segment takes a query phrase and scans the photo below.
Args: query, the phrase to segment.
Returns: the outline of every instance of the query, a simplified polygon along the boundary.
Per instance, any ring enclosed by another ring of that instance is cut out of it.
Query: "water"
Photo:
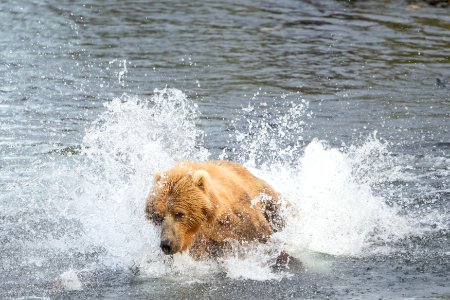
[[[436,85],[436,78],[450,76],[450,8],[402,1],[296,1],[260,2],[170,1],[165,3],[115,2],[29,1],[25,3],[4,0],[0,5],[0,191],[0,298],[140,298],[387,298],[445,298],[450,296],[449,208],[450,192],[450,88]],[[150,187],[151,173],[181,160],[202,160],[224,158],[240,162],[269,182],[293,204],[286,212],[287,226],[266,245],[253,245],[216,261],[196,262],[185,255],[167,258],[158,249],[158,230],[147,223],[143,215],[144,199]],[[303,263],[281,271],[270,268],[281,249]]]

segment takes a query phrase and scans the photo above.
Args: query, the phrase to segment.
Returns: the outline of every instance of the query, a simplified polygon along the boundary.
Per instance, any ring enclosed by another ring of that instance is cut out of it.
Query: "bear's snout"
[[[173,254],[173,249],[172,242],[168,239],[164,239],[166,240],[161,240],[160,246],[165,255]]]
[[[169,216],[166,216],[162,225],[162,229],[160,239],[160,247],[164,254],[169,255],[175,254],[175,253],[179,252],[180,248],[180,231],[178,227],[174,222],[173,218]]]

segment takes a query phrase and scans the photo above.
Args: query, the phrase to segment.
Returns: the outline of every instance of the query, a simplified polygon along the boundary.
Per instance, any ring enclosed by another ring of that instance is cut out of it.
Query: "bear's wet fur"
[[[161,227],[161,234],[160,247],[165,254],[173,254],[189,250],[190,255],[197,259],[205,257],[216,257],[222,255],[231,242],[247,243],[252,242],[266,242],[273,233],[282,228],[283,222],[280,212],[280,196],[269,184],[253,175],[241,165],[230,161],[210,161],[202,163],[188,162],[182,162],[167,171],[155,174],[154,178],[153,187],[146,200],[146,216],[154,224]]]

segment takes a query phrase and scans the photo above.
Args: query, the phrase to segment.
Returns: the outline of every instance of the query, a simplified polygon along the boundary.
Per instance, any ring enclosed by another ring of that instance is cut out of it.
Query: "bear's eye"
[[[156,213],[152,213],[151,215],[153,223],[157,225],[161,225],[163,223],[164,219],[165,218],[161,215]]]
[[[180,212],[176,212],[174,216],[175,220],[182,220],[184,217],[184,213]]]

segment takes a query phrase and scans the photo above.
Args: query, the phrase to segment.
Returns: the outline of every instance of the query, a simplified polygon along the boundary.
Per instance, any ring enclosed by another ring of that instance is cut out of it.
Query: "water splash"
[[[365,176],[376,177],[380,174],[366,174],[362,177],[358,177],[359,159],[354,158],[355,154],[351,149],[345,152],[329,147],[323,141],[314,140],[304,149],[304,154],[295,165],[278,167],[278,175],[273,183],[289,200],[296,209],[296,213],[289,215],[286,229],[280,233],[290,254],[300,256],[302,251],[306,250],[335,255],[360,255],[372,246],[371,239],[387,241],[404,236],[409,230],[408,222],[405,218],[398,215],[398,210],[394,207],[388,206],[384,198],[375,194]],[[369,140],[367,144],[362,144],[362,148],[373,146],[384,147],[381,143],[374,144]],[[354,148],[359,152],[361,148]]]
[[[204,278],[217,273],[225,273],[228,277],[236,279],[270,280],[282,278],[290,274],[271,270],[278,256],[283,250],[307,264],[321,265],[314,257],[314,253],[357,256],[370,254],[392,242],[408,235],[414,223],[405,216],[400,216],[398,207],[389,201],[389,193],[380,192],[387,182],[405,178],[402,168],[398,167],[389,152],[387,143],[381,141],[374,135],[361,144],[338,149],[330,146],[324,141],[316,140],[306,143],[301,136],[311,114],[306,101],[289,104],[284,114],[273,115],[267,111],[262,113],[250,106],[244,110],[246,126],[237,130],[235,136],[238,143],[230,157],[243,163],[254,173],[272,184],[290,204],[286,209],[286,228],[274,235],[268,244],[251,246],[216,261],[197,262],[185,254],[175,256],[171,259],[161,254],[158,245],[158,230],[144,219],[144,198],[150,188],[151,176],[156,170],[169,168],[180,160],[204,161],[210,157],[203,145],[203,132],[195,126],[199,114],[196,106],[178,89],[160,89],[148,100],[125,96],[113,100],[105,105],[105,110],[87,130],[83,139],[81,154],[69,157],[65,163],[54,167],[46,175],[48,195],[46,206],[52,218],[63,218],[66,228],[72,233],[47,239],[45,245],[39,244],[37,248],[55,252],[75,252],[97,257],[92,261],[91,268],[112,267],[139,269],[143,275],[153,277]]]
[[[156,245],[156,231],[143,219],[144,196],[150,187],[152,174],[158,169],[169,167],[179,160],[205,160],[209,154],[202,146],[202,133],[196,129],[194,121],[197,115],[197,110],[181,91],[173,89],[156,90],[149,102],[142,101],[135,97],[123,97],[106,104],[106,110],[86,132],[83,142],[87,165],[83,163],[77,172],[86,179],[80,184],[83,190],[76,199],[79,217],[86,231],[86,236],[93,242],[105,248],[110,256],[115,256],[128,262],[137,258],[146,248],[156,251],[149,243]]]
[[[283,96],[281,100],[282,105],[277,108],[269,108],[264,102],[258,106],[251,104],[242,109],[243,115],[238,117],[235,123],[236,128],[234,136],[235,143],[240,146],[234,150],[231,155],[234,159],[251,166],[259,166],[263,168],[276,163],[286,163],[295,162],[305,146],[303,139],[303,133],[304,129],[307,125],[306,121],[313,115],[308,109],[309,103],[303,99],[298,102],[284,101],[287,96]],[[222,153],[222,158],[227,158],[226,153]],[[240,127],[238,123],[243,123]]]

